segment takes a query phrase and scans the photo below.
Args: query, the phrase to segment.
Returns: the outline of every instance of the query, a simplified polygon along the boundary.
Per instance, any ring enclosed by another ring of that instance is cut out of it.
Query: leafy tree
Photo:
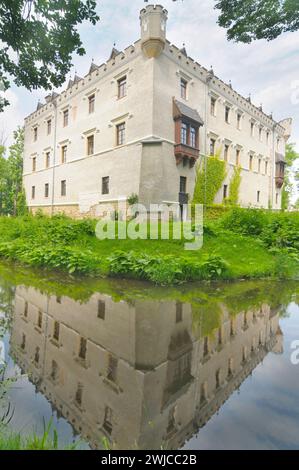
[[[228,29],[227,35],[229,39],[238,42],[250,43],[254,40],[261,39],[273,40],[283,33],[290,31],[295,31],[299,29],[299,4],[298,0],[217,0],[215,8],[221,11],[218,21],[219,25]]]
[[[295,143],[291,143],[286,145],[286,153],[285,157],[286,165],[285,178],[282,193],[282,209],[286,210],[289,206],[290,200],[293,190],[293,184],[291,180],[291,176],[293,172],[293,165],[295,161],[299,158],[299,153],[295,149]]]
[[[96,1],[92,0],[0,0],[0,40],[1,44],[0,57],[0,79],[2,91],[8,90],[10,83],[8,77],[12,77],[16,85],[25,87],[29,90],[40,88],[49,89],[62,85],[72,65],[72,52],[82,56],[85,52],[77,29],[78,25],[87,20],[94,25],[100,19],[96,13]],[[9,103],[2,99],[0,103],[0,112]]]
[[[5,158],[5,154],[6,150],[4,146],[5,145],[0,145],[0,214],[4,214],[7,202],[7,174],[8,172],[7,161]]]
[[[5,154],[6,150],[4,146],[0,147],[0,215],[13,215],[24,214],[26,211],[26,199],[22,185],[23,163],[24,137],[24,129],[19,127],[14,133],[14,142],[8,150],[8,158],[5,158]]]

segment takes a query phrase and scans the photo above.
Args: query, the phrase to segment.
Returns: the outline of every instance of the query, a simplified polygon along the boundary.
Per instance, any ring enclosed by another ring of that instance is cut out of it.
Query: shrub
[[[226,165],[225,161],[221,160],[218,155],[214,156],[206,157],[206,162],[203,161],[197,170],[197,174],[193,199],[192,204],[206,204],[210,205],[214,203],[214,200],[226,176]]]
[[[156,257],[148,255],[143,255],[132,252],[127,253],[122,251],[118,251],[108,258],[110,273],[117,275],[122,274],[125,276],[130,275],[140,279],[148,280],[161,285],[169,285],[182,282],[196,280],[207,280],[227,278],[229,275],[228,265],[220,256],[213,254],[207,256],[201,261],[196,261],[183,258],[175,258],[171,256],[164,256]]]
[[[267,223],[267,216],[264,210],[256,209],[246,209],[235,207],[228,212],[223,218],[221,222],[222,228],[228,229],[234,232],[240,233],[246,235],[253,236],[260,235]]]

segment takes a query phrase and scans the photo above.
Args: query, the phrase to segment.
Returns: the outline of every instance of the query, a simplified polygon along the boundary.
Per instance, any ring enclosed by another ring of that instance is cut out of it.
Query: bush
[[[132,252],[127,253],[122,251],[116,251],[108,260],[110,273],[116,275],[122,274],[123,276],[130,275],[137,278],[151,281],[157,284],[164,285],[169,285],[189,281],[223,279],[229,277],[229,269],[227,264],[220,256],[213,254],[207,256],[201,261],[195,261],[183,258],[179,259],[169,256],[164,256],[156,257],[148,255],[142,255]]]
[[[267,224],[267,216],[264,210],[256,209],[246,209],[235,207],[228,212],[222,219],[221,224],[224,228],[245,235],[253,236],[260,235]]]

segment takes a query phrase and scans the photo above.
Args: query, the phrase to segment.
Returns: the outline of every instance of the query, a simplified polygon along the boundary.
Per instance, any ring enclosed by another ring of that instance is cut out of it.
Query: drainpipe
[[[53,105],[55,109],[54,119],[55,123],[54,128],[54,133],[53,162],[52,182],[52,186],[51,203],[51,216],[53,216],[54,210],[54,197],[55,193],[54,189],[55,183],[55,177],[56,157],[56,149],[57,141],[56,143],[57,137],[57,102],[56,98],[53,102]]]
[[[274,197],[275,193],[275,177],[276,167],[275,148],[275,131],[277,126],[276,122],[273,126],[273,131],[272,150],[273,154],[272,156],[272,160],[271,179],[271,205],[273,210],[274,203],[276,203],[276,201]]]
[[[206,182],[207,174],[207,134],[208,118],[209,88],[209,84],[212,78],[212,72],[209,72],[206,78],[206,82],[205,101],[205,121],[204,126],[205,124],[204,141],[204,170],[205,174],[204,187],[204,216],[206,211],[207,191],[207,180]]]

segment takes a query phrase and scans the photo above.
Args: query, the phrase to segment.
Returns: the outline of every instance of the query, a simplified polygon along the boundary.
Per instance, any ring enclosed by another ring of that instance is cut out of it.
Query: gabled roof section
[[[181,53],[186,57],[188,57],[187,52],[185,46],[183,46],[180,50]]]
[[[115,47],[113,47],[110,55],[109,60],[113,59],[120,54],[120,50],[119,52]]]
[[[200,126],[203,126],[204,122],[203,120],[197,111],[197,110],[191,108],[185,104],[175,99],[173,100],[174,108],[174,119],[178,119],[184,117],[196,123]]]
[[[98,67],[93,61],[90,66],[89,73],[89,74],[93,72],[98,69]]]
[[[75,74],[73,82],[73,84],[77,83],[81,80],[83,79],[80,77],[76,74]]]

